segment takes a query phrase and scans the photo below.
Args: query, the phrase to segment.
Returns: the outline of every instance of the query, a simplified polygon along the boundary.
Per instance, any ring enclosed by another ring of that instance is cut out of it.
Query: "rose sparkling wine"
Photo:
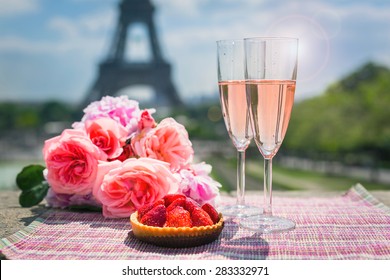
[[[287,130],[294,101],[295,87],[296,82],[293,80],[249,80],[247,83],[248,97],[250,101],[250,110],[252,114],[252,120],[253,137],[264,158],[272,158],[277,152],[281,145]]]
[[[226,217],[240,218],[247,217],[258,214],[262,210],[254,206],[249,205],[245,203],[245,156],[246,150],[250,143],[252,135],[249,123],[250,121],[246,92],[245,75],[244,67],[245,63],[244,41],[241,39],[231,40],[223,40],[217,41],[217,62],[218,82],[221,108],[225,122],[225,126],[237,152],[237,171],[236,194],[237,199],[235,205],[226,204],[220,207],[219,211]]]
[[[264,200],[263,213],[258,215],[244,218],[239,221],[241,226],[247,229],[264,233],[270,233],[295,229],[295,222],[290,219],[273,215],[272,210],[272,160],[278,151],[281,145],[286,133],[293,105],[294,99],[297,72],[298,52],[298,38],[276,37],[256,37],[244,39],[245,53],[245,75],[247,98],[254,140],[264,160],[264,189],[263,196]]]
[[[240,150],[247,148],[250,143],[251,133],[249,124],[246,93],[246,86],[244,80],[238,80],[236,81],[223,81],[219,82],[219,89],[222,111],[223,116],[228,133],[233,142],[235,147]]]

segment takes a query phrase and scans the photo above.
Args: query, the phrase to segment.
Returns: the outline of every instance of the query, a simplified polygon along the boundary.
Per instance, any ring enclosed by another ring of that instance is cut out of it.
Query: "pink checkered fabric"
[[[316,197],[308,198],[274,198],[274,214],[296,220],[296,229],[288,232],[269,234],[264,235],[248,231],[239,227],[237,221],[228,220],[218,240],[206,245],[182,249],[158,247],[141,242],[132,235],[131,227],[128,219],[105,219],[100,213],[59,211],[48,211],[24,229],[0,241],[0,251],[7,259],[93,259],[116,260],[137,259],[162,259],[166,260],[179,259],[286,259],[390,259],[390,209],[379,202],[360,185],[356,185],[342,196],[323,198]],[[247,196],[247,202],[253,203],[262,199],[255,196]],[[224,197],[224,203],[235,203],[234,198]]]

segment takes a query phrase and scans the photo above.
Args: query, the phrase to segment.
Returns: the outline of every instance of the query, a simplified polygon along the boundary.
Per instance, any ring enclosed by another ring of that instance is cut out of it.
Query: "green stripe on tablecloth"
[[[365,188],[359,183],[358,183],[352,187],[346,194],[347,194],[352,191],[356,192],[361,198],[377,208],[382,210],[390,214],[390,207],[387,206],[381,202],[370,193],[368,192],[366,188]]]
[[[7,237],[0,240],[0,250],[1,250],[6,247],[16,243],[23,240],[26,237],[34,233],[39,225],[41,225],[45,219],[40,217],[35,220],[29,225],[15,233]]]

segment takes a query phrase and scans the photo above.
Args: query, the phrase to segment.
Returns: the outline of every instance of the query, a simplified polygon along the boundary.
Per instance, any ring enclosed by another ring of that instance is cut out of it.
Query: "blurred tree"
[[[1,133],[5,133],[7,129],[13,128],[15,125],[15,113],[17,109],[17,105],[16,107],[15,104],[6,102],[7,103],[1,103],[0,106],[0,131]]]
[[[319,155],[325,153],[339,159],[345,159],[347,154],[355,154],[354,159],[361,163],[369,157],[371,162],[375,160],[390,161],[390,112],[389,108],[390,102],[390,70],[386,68],[372,63],[368,63],[360,68],[355,72],[329,87],[323,95],[302,101],[294,107],[288,132],[284,145],[287,150],[298,152],[302,155]]]
[[[49,101],[42,104],[40,112],[41,120],[43,124],[48,122],[57,121],[65,121],[69,122],[73,121],[73,118],[74,110],[70,108],[71,107],[67,104],[62,103],[55,101]]]
[[[55,101],[50,101],[42,104],[16,103],[10,102],[0,103],[0,134],[3,135],[12,130],[18,130],[22,131],[27,128],[34,129],[38,131],[42,129],[43,125],[49,122],[65,122],[69,123],[75,121],[75,110],[68,104]]]
[[[39,116],[37,110],[34,108],[28,107],[30,108],[24,108],[23,110],[19,110],[18,114],[14,116],[15,120],[15,128],[18,129],[37,128],[39,125]]]
[[[172,112],[172,116],[178,121],[184,125],[189,134],[191,139],[219,140],[223,139],[227,139],[228,137],[223,121],[221,112],[217,109],[221,107],[218,102],[214,103],[194,105],[181,108],[177,108]]]

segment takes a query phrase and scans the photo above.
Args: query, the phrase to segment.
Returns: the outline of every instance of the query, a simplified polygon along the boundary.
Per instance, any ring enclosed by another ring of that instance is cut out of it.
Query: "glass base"
[[[258,215],[254,216],[251,216],[240,220],[240,226],[246,229],[258,232],[266,233],[270,233],[286,231],[291,230],[295,228],[295,222],[288,219],[283,218],[274,216],[264,215]]]
[[[218,208],[218,211],[222,213],[224,217],[236,217],[241,218],[253,216],[257,215],[262,214],[262,209],[254,206],[244,205],[240,205],[236,204],[236,205],[223,206],[223,207]]]

